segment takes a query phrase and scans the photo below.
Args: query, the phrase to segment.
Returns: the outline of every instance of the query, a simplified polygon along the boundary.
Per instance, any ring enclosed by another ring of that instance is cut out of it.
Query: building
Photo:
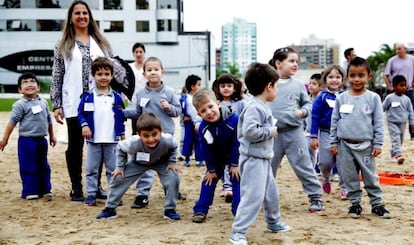
[[[244,74],[248,67],[252,62],[256,62],[257,58],[257,40],[256,23],[249,23],[242,19],[234,18],[233,23],[228,23],[222,26],[221,60],[220,68],[223,70],[227,70],[229,67],[229,65],[237,65],[240,72]]]
[[[317,39],[315,35],[310,35],[309,38],[305,38],[301,39],[300,45],[293,45],[291,46],[297,53],[299,57],[299,66],[303,69],[322,69],[334,64],[339,64],[339,45],[334,43],[333,39]]]
[[[183,15],[184,7],[183,0],[85,0],[91,8],[93,16],[101,30],[112,45],[113,53],[127,60],[132,60],[132,47],[135,42],[143,42],[146,47],[146,56],[156,56],[162,60],[166,73],[164,79],[168,85],[179,91],[184,84],[185,78],[190,74],[195,74],[201,77],[205,83],[215,79],[215,51],[214,38],[210,32],[184,32],[183,27]],[[59,38],[66,18],[68,8],[74,0],[4,0],[0,8],[0,83],[6,86],[16,84],[17,78],[20,74],[26,71],[32,71],[43,79],[50,80],[53,58],[53,49]]]

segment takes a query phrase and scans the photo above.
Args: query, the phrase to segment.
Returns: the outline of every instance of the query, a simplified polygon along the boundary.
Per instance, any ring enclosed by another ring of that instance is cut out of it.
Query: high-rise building
[[[297,53],[299,57],[299,66],[303,69],[322,69],[334,64],[339,64],[339,45],[334,43],[333,39],[318,39],[315,35],[311,35],[307,38],[302,38],[300,44],[301,45],[293,45],[291,46]]]
[[[168,85],[178,90],[184,85],[185,78],[190,74],[197,74],[205,82],[215,79],[215,51],[214,38],[209,31],[187,32],[183,30],[184,22],[183,15],[184,7],[183,0],[85,0],[90,7],[94,18],[103,34],[109,41],[112,47],[114,55],[118,55],[122,58],[132,61],[132,47],[135,42],[143,42],[146,47],[146,56],[156,56],[162,60],[166,73],[164,79]],[[61,35],[68,9],[74,0],[5,0],[0,2],[0,84],[6,85],[15,84],[20,73],[30,71],[40,76],[41,79],[50,79],[53,59],[53,49]]]
[[[228,23],[222,26],[221,58],[221,62],[220,67],[223,70],[228,70],[229,66],[237,65],[240,73],[244,74],[249,64],[256,62],[257,58],[257,40],[256,23],[250,23],[242,19],[234,18],[233,23]]]

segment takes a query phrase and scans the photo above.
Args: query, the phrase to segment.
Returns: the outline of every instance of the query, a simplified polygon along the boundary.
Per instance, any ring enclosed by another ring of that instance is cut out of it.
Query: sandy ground
[[[181,183],[181,192],[187,194],[187,200],[178,202],[177,212],[182,215],[182,220],[173,222],[162,219],[163,195],[158,178],[151,192],[149,207],[139,210],[129,208],[133,201],[135,188],[131,187],[123,198],[124,205],[118,208],[118,218],[114,220],[98,220],[94,218],[104,207],[104,202],[99,202],[97,207],[90,207],[78,202],[71,202],[69,198],[70,183],[64,159],[64,152],[67,145],[60,141],[55,148],[49,148],[49,159],[52,169],[53,200],[49,201],[42,199],[29,201],[20,198],[21,185],[16,154],[17,131],[15,129],[4,152],[0,153],[0,244],[122,244],[228,244],[233,219],[229,204],[219,197],[219,189],[205,224],[196,224],[191,222],[192,208],[198,197],[204,168],[192,166],[188,168],[182,166]],[[307,212],[308,202],[307,197],[288,163],[284,160],[277,179],[280,192],[282,219],[294,228],[291,232],[278,234],[267,232],[262,212],[247,233],[249,244],[414,244],[414,218],[413,205],[414,201],[413,186],[401,186],[383,185],[385,202],[394,218],[386,220],[371,216],[368,198],[365,192],[362,204],[363,214],[361,218],[356,220],[347,217],[349,202],[340,200],[338,184],[334,183],[333,193],[324,195],[325,211],[318,213]],[[406,139],[404,149],[407,160],[402,166],[391,162],[389,156],[389,139],[387,134],[382,156],[377,159],[378,172],[413,173],[413,157],[414,142]],[[66,137],[66,126],[54,125],[57,137]],[[9,113],[0,113],[1,136],[8,119]]]

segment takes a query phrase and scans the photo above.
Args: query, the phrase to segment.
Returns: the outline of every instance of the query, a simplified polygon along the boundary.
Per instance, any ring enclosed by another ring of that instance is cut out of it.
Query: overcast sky
[[[221,28],[224,24],[233,22],[233,18],[240,18],[257,24],[257,41],[258,61],[267,62],[271,57],[275,49],[292,44],[299,45],[301,38],[306,38],[313,34],[322,39],[332,39],[340,46],[341,60],[344,49],[354,47],[358,55],[364,58],[379,50],[380,46],[385,43],[392,45],[397,42],[414,42],[414,31],[413,24],[414,8],[412,8],[409,0],[377,1],[357,0],[255,0],[184,0],[184,31],[211,31],[215,38],[215,45],[218,49],[221,45]]]

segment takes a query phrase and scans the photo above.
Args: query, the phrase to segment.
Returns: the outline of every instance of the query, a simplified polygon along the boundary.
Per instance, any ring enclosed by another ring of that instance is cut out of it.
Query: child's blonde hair
[[[217,99],[215,94],[211,89],[205,88],[203,88],[194,93],[192,102],[197,111],[201,104],[211,101],[216,101]]]
[[[160,59],[156,57],[151,57],[147,58],[144,62],[143,67],[144,73],[146,70],[146,66],[148,62],[158,62],[160,65],[161,70],[164,70],[163,65]]]

